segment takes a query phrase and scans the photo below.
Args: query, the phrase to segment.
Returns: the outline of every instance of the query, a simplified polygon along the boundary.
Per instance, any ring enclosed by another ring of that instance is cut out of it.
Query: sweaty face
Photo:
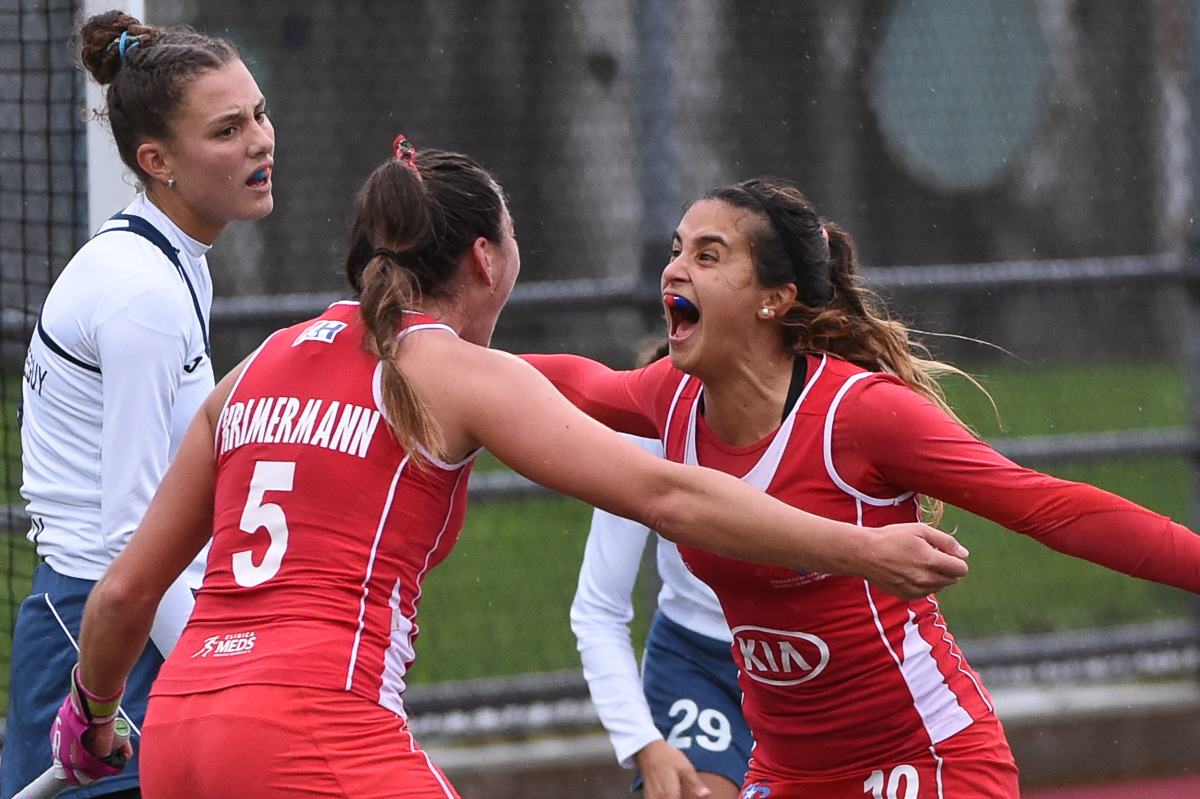
[[[727,367],[730,359],[747,350],[750,339],[763,333],[755,317],[766,291],[756,278],[748,232],[755,223],[753,217],[744,211],[717,200],[703,200],[693,205],[680,222],[674,237],[670,262],[663,272],[661,281],[673,364],[684,371],[701,376]]]
[[[204,72],[188,84],[179,116],[172,123],[172,141],[163,144],[164,160],[176,185],[155,194],[164,198],[170,215],[190,236],[211,243],[229,221],[258,219],[269,213],[273,206],[271,174],[273,168],[274,132],[265,110],[265,101],[254,79],[239,59],[219,69]]]

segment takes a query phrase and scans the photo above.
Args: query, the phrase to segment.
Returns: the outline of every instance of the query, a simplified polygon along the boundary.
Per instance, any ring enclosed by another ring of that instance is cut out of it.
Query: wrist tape
[[[108,723],[116,718],[124,691],[124,684],[118,692],[110,696],[103,697],[93,693],[83,686],[79,678],[79,668],[77,664],[72,671],[71,690],[75,703],[81,710],[88,723],[93,726]]]

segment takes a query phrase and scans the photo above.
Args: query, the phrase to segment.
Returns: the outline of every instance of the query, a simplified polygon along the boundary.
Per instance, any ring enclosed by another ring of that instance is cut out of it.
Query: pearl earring
[[[770,308],[760,308],[760,315],[764,318],[769,318],[774,315]]]
[[[175,184],[175,180],[171,177],[166,183],[167,188],[174,188]]]

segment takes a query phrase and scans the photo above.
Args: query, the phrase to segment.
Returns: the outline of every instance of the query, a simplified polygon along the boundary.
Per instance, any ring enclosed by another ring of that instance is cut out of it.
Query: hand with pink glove
[[[60,708],[51,731],[51,744],[54,755],[57,776],[73,785],[87,785],[98,779],[119,773],[132,757],[133,751],[126,736],[120,736],[114,728],[123,691],[108,697],[100,697],[87,690],[80,682],[77,665],[72,673],[72,689]],[[105,756],[98,756],[95,752],[105,752]]]

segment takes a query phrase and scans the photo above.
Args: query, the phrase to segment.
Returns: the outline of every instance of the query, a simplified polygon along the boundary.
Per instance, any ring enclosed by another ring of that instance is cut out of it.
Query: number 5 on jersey
[[[249,492],[240,523],[240,530],[255,536],[260,529],[265,528],[270,540],[261,564],[254,565],[252,550],[236,551],[232,557],[233,574],[237,583],[244,587],[255,587],[272,578],[278,571],[288,544],[289,532],[285,515],[280,504],[262,501],[267,491],[292,491],[295,469],[295,462],[258,461],[255,465],[249,488]]]

